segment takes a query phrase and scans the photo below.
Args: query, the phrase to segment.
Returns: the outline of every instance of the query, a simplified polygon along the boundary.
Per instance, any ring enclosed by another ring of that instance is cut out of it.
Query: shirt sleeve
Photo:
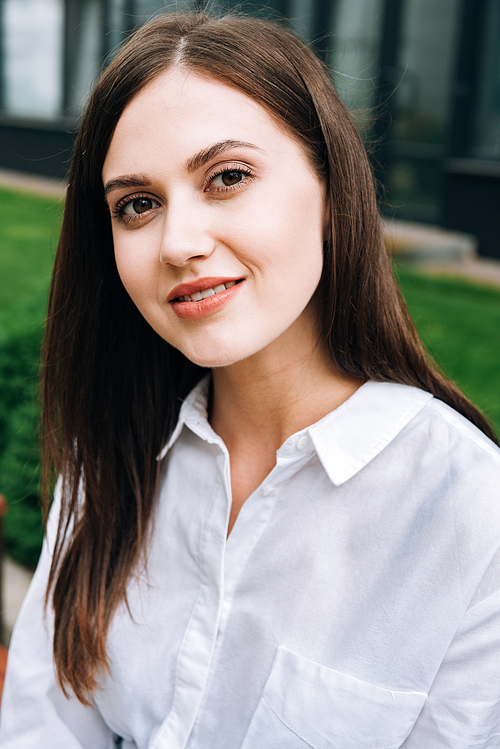
[[[39,749],[44,746],[53,749],[112,749],[115,745],[115,737],[96,709],[82,705],[75,696],[65,697],[57,682],[52,653],[52,613],[50,607],[44,612],[44,598],[51,561],[51,540],[57,525],[59,502],[59,490],[58,486],[49,521],[48,530],[38,567],[16,622],[9,650],[6,678],[3,693],[0,717],[0,746],[4,749]]]
[[[401,749],[421,749],[426,746],[435,749],[500,749],[500,591],[496,591],[468,609],[452,641],[434,681],[423,709],[410,735],[404,743]]]

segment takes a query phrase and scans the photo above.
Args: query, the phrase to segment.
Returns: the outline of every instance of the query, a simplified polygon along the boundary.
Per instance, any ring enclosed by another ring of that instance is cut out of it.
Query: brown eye
[[[208,192],[213,191],[216,193],[222,193],[226,192],[230,195],[230,189],[239,185],[240,183],[243,186],[252,179],[252,172],[243,168],[229,168],[211,177],[208,186],[204,188]]]
[[[134,212],[138,214],[142,214],[149,210],[153,207],[153,201],[148,198],[136,198],[132,203],[132,207]]]
[[[222,183],[226,186],[232,186],[240,182],[243,178],[243,173],[239,171],[225,171],[221,176]]]
[[[121,208],[119,208],[119,214],[125,217],[133,218],[148,212],[151,210],[159,207],[158,201],[147,197],[137,197],[127,203]]]

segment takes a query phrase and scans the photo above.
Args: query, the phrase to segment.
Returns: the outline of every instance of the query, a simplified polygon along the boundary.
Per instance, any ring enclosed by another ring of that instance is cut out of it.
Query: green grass
[[[2,221],[0,221],[0,313],[25,299],[43,292],[48,288],[62,211],[62,201],[56,197],[39,196],[26,192],[16,191],[0,188],[0,203],[2,207]]]
[[[445,373],[454,380],[469,398],[484,411],[500,437],[500,289],[460,279],[427,275],[399,265],[397,271],[402,291],[421,338],[428,350]]]

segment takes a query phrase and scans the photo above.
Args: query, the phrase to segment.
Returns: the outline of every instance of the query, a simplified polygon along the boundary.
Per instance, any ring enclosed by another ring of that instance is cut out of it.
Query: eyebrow
[[[145,175],[130,175],[125,175],[107,182],[104,191],[104,198],[112,191],[117,189],[133,187],[145,187],[150,185],[150,181]]]
[[[186,164],[188,172],[192,173],[226,151],[235,148],[250,148],[260,150],[262,150],[252,143],[235,140],[225,140],[220,142],[219,142],[208,148],[201,151],[193,157],[188,160]]]
[[[223,153],[228,150],[236,148],[249,148],[257,150],[262,150],[254,144],[247,142],[235,140],[225,140],[217,143],[208,148],[201,151],[186,162],[186,167],[188,172],[192,173]],[[104,197],[114,190],[133,187],[146,187],[151,184],[149,179],[144,175],[138,175],[132,174],[121,176],[106,183],[104,191]]]

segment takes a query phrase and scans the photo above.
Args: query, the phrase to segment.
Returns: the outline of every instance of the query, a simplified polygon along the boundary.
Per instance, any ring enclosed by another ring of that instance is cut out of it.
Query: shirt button
[[[303,435],[297,439],[296,444],[296,449],[298,450],[302,450],[307,446],[308,442],[308,437],[307,435]]]
[[[263,496],[268,496],[275,491],[276,487],[272,485],[267,485],[263,488],[262,492]]]

